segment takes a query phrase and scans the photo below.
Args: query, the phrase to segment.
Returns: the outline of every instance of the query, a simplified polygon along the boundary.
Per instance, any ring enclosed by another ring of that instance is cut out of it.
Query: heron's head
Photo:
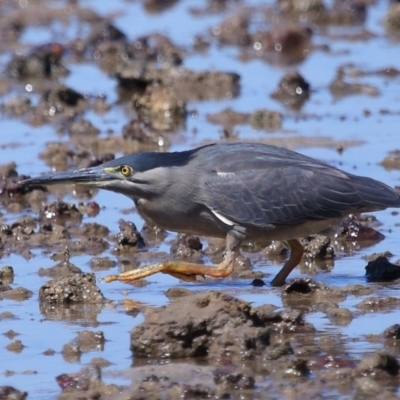
[[[21,181],[21,185],[60,185],[64,184],[79,185],[101,188],[119,193],[124,194],[131,198],[145,197],[150,197],[158,193],[163,190],[169,185],[174,167],[179,167],[187,164],[188,158],[187,152],[182,152],[178,153],[140,153],[122,157],[105,163],[98,166],[70,171],[49,173],[41,176],[28,179]]]

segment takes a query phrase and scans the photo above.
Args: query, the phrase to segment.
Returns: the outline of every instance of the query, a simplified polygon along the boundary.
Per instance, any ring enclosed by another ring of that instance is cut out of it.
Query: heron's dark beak
[[[51,173],[46,174],[39,177],[36,177],[24,180],[19,183],[22,185],[27,185],[31,186],[42,185],[49,185],[70,184],[92,186],[101,186],[105,183],[115,180],[115,175],[108,172],[106,170],[103,166],[98,166],[72,171],[67,171]]]

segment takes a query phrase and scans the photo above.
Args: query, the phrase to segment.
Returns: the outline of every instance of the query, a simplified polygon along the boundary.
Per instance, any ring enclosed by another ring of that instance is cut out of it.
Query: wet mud
[[[121,1],[2,1],[0,17],[0,112],[1,118],[0,165],[0,399],[292,399],[390,399],[399,397],[400,317],[400,218],[397,210],[348,217],[331,232],[300,238],[305,251],[302,261],[283,288],[272,288],[269,283],[290,254],[285,242],[274,241],[262,249],[255,243],[244,243],[231,277],[221,280],[200,277],[193,283],[158,274],[134,283],[103,283],[104,277],[154,262],[177,259],[209,264],[222,262],[225,242],[217,239],[170,233],[141,221],[130,200],[91,188],[23,186],[18,182],[39,173],[94,166],[126,154],[144,151],[176,151],[212,142],[252,141],[272,144],[296,150],[356,174],[369,176],[399,188],[400,146],[398,142],[400,70],[398,55],[400,35],[400,6],[395,2],[347,0],[203,1]]]

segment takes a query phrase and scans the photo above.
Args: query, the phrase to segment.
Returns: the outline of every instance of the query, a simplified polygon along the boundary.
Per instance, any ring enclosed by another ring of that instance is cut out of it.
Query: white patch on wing
[[[214,215],[221,221],[225,224],[230,226],[234,225],[234,222],[233,222],[229,220],[223,216],[221,215],[217,212],[213,210],[211,210]]]
[[[218,172],[217,170],[217,175],[221,177],[223,177],[234,176],[235,174],[236,173],[228,172]]]

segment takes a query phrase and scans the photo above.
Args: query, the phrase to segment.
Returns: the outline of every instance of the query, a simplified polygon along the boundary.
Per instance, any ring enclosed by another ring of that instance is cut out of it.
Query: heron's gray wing
[[[276,226],[293,226],[309,220],[317,220],[342,217],[345,213],[366,207],[362,191],[354,185],[352,176],[338,170],[327,167],[315,169],[292,165],[288,166],[271,167],[267,169],[248,169],[243,171],[231,173],[227,172],[215,171],[204,181],[204,201],[206,206],[223,219],[248,227],[269,228]],[[361,178],[369,181],[376,182],[367,178]]]

